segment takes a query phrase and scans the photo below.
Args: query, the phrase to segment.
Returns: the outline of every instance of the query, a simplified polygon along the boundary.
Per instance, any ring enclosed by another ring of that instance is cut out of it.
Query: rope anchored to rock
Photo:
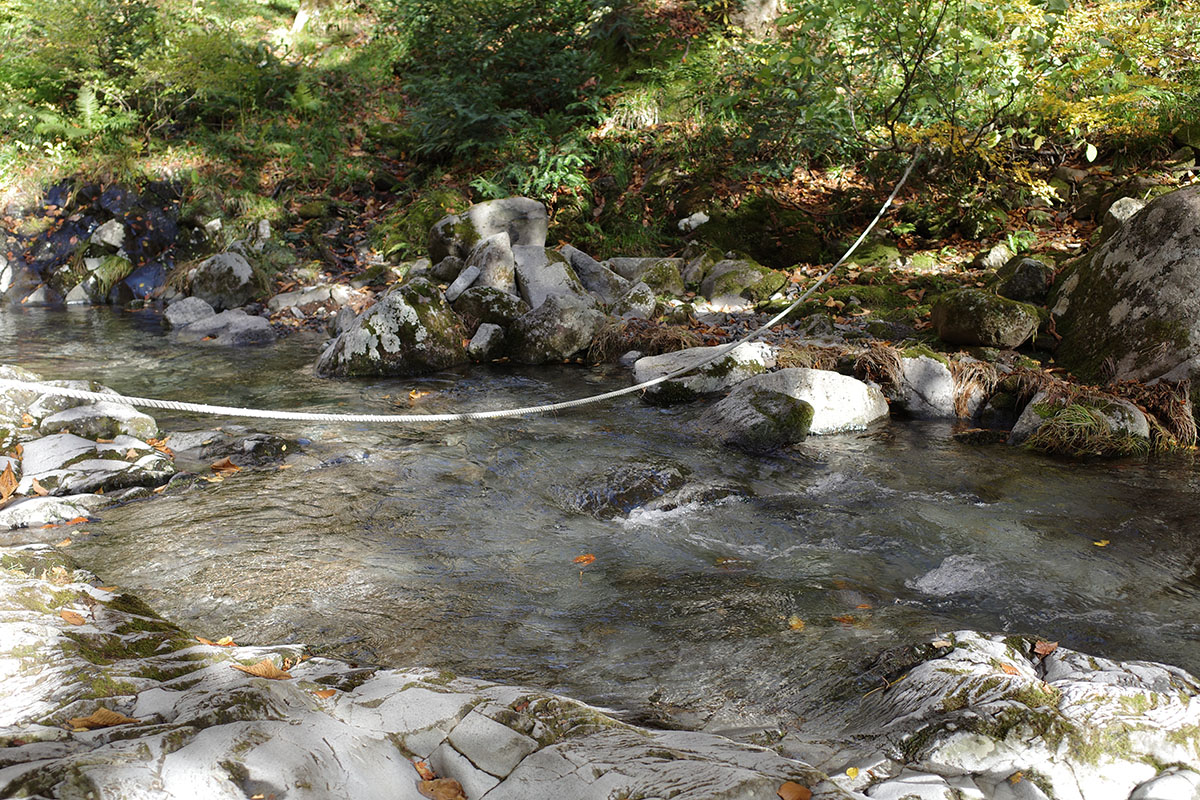
[[[642,391],[702,368],[723,358],[739,346],[759,338],[784,319],[804,302],[853,254],[882,218],[906,182],[919,158],[917,153],[909,163],[897,184],[872,221],[841,257],[789,306],[755,330],[736,340],[719,346],[707,357],[658,377],[620,389],[576,399],[539,405],[482,411],[428,414],[361,414],[304,412],[233,407],[104,393],[5,378],[0,378],[0,388],[38,391],[47,394],[91,401],[115,403],[137,407],[220,416],[312,422],[353,423],[429,423],[495,419],[552,413],[598,403]]]

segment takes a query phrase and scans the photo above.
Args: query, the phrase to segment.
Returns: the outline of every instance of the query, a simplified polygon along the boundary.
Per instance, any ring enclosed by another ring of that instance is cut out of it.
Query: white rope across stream
[[[581,398],[540,405],[482,411],[430,414],[360,414],[304,412],[243,408],[149,398],[142,398],[54,386],[0,377],[0,389],[17,389],[38,391],[44,394],[115,403],[138,407],[221,416],[314,422],[353,423],[427,423],[493,419],[550,413],[602,402],[637,392],[676,378],[715,362],[740,345],[758,338],[785,318],[811,295],[862,243],[886,212],[905,183],[920,155],[911,160],[899,181],[870,224],[839,259],[795,301],[757,329],[739,339],[720,346],[708,357],[656,378],[617,390]]]

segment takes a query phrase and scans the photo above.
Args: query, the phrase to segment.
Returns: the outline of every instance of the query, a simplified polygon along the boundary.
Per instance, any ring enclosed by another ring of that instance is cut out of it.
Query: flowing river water
[[[165,616],[197,634],[247,643],[305,642],[321,653],[390,666],[424,666],[554,690],[625,712],[641,721],[731,733],[817,724],[831,699],[852,699],[874,686],[861,677],[872,658],[888,648],[959,628],[1036,633],[1091,654],[1165,661],[1200,673],[1200,474],[1188,457],[1072,464],[1002,446],[974,447],[953,442],[950,425],[896,420],[861,433],[816,438],[774,457],[751,457],[705,444],[693,429],[700,405],[655,408],[631,397],[553,417],[417,426],[249,423],[303,444],[293,469],[242,472],[202,488],[108,509],[68,549],[81,565],[147,600]],[[505,407],[574,398],[627,384],[623,369],[475,367],[422,379],[321,380],[310,371],[322,339],[302,333],[263,349],[171,345],[153,313],[17,310],[0,312],[3,358],[52,378],[93,378],[127,394],[266,408],[378,413],[407,412],[409,391],[425,391],[416,408],[432,411]],[[579,511],[579,499],[613,467],[629,463],[675,466],[713,499],[601,518]],[[236,421],[157,412],[164,432],[228,427]]]

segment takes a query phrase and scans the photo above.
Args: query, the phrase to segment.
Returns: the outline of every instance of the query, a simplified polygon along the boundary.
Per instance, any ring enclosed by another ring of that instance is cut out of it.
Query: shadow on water
[[[398,666],[420,664],[558,690],[664,724],[730,731],[821,718],[830,697],[854,697],[866,664],[883,649],[957,628],[1033,632],[1101,656],[1160,660],[1200,670],[1200,537],[1196,537],[1198,474],[1187,461],[1067,464],[999,446],[974,448],[952,442],[947,425],[896,422],[862,433],[811,439],[786,454],[759,459],[709,448],[693,432],[697,405],[662,410],[628,399],[559,416],[429,428],[266,424],[258,428],[310,441],[308,457],[287,471],[244,472],[203,489],[110,510],[70,549],[83,565],[143,597],[169,617],[205,636],[232,635],[239,643],[301,641],[339,657]],[[382,412],[414,388],[431,391],[422,409],[488,408],[577,397],[623,384],[626,375],[573,368],[473,369],[415,380],[321,381],[310,374],[319,338],[295,337],[262,351],[168,346],[155,316],[92,311],[0,313],[0,337],[12,361],[54,378],[94,377],[126,393],[265,407]],[[579,512],[574,499],[612,466],[633,461],[674,464],[696,485],[723,487],[718,499],[646,508],[603,519]],[[165,430],[212,428],[227,421],[160,415]],[[587,552],[596,560],[581,567],[572,559]]]

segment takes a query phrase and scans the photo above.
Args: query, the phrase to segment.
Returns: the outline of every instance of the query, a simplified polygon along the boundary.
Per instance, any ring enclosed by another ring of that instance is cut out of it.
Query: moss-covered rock
[[[568,359],[589,347],[607,319],[605,314],[597,310],[591,302],[573,294],[549,295],[538,307],[515,320],[508,330],[508,350],[513,360],[527,364],[540,364]]]
[[[658,294],[663,295],[672,295],[678,297],[684,295],[684,283],[679,266],[678,259],[660,259],[642,272],[637,279]]]
[[[825,259],[827,247],[813,218],[804,211],[786,206],[769,196],[755,195],[745,200],[735,209],[718,209],[699,231],[704,240],[722,251],[744,251],[757,261],[775,268],[787,268],[799,263],[819,263]]]
[[[700,417],[698,425],[704,434],[727,446],[734,447],[754,453],[768,452],[802,440],[808,435],[815,411],[810,403],[773,387],[756,385],[750,380],[737,387],[727,396],[707,409]]]
[[[1072,457],[1117,457],[1146,454],[1150,449],[1150,429],[1146,415],[1129,401],[1097,394],[1077,392],[1055,398],[1043,390],[1032,398],[1014,425],[1008,441],[1014,445],[1023,445],[1047,453]]]
[[[1000,296],[1026,303],[1040,304],[1045,301],[1054,276],[1054,269],[1041,260],[1025,257],[1016,257],[997,270],[992,282],[994,289]]]
[[[465,330],[437,287],[425,278],[417,278],[385,293],[378,302],[360,315],[347,330],[336,338],[319,358],[316,365],[316,374],[327,377],[342,377],[372,375],[418,375],[439,371],[468,361],[464,342]]]
[[[1200,359],[1200,186],[1175,191],[1149,204],[1100,247],[1067,266],[1052,291],[1051,306],[1062,341],[1056,353],[1057,361],[1088,381],[1110,376],[1119,379],[1144,380],[1164,375],[1174,378],[1191,378]]]
[[[252,266],[243,255],[236,252],[226,252],[211,256],[188,273],[190,294],[207,302],[216,310],[236,308],[245,304],[259,293],[259,285]]]
[[[945,293],[933,304],[932,321],[939,338],[950,344],[1015,348],[1034,336],[1038,328],[1039,317],[1036,309],[1028,304],[1012,300],[979,289],[963,289]]]
[[[473,286],[465,291],[454,301],[453,308],[460,316],[474,324],[487,323],[508,327],[514,321],[531,310],[528,304],[518,296],[491,287],[481,286]]]
[[[701,294],[711,299],[721,297],[735,297],[740,296],[756,302],[765,300],[785,286],[787,279],[787,273],[765,267],[757,262],[747,259],[727,259],[716,263],[709,269],[701,284]]]

